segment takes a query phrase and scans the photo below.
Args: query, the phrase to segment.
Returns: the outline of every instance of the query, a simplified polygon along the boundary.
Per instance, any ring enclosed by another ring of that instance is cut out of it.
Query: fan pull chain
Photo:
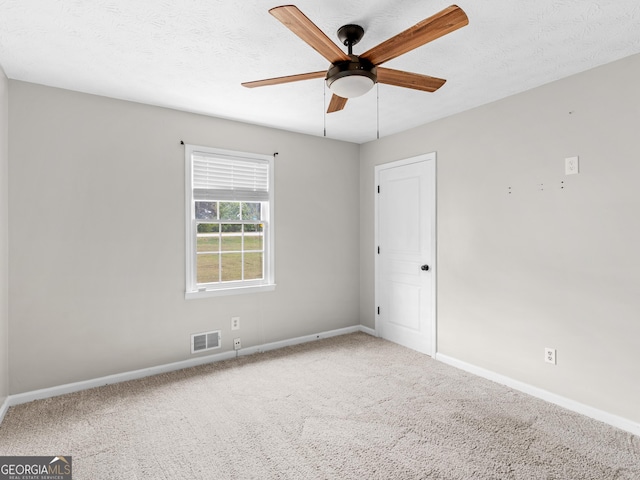
[[[380,117],[379,112],[379,83],[376,83],[376,90],[377,100],[376,104],[377,116],[377,139],[380,139],[380,125],[379,121]]]
[[[324,137],[326,137],[326,115],[327,117],[326,109],[327,111],[326,102],[326,87],[323,81],[323,111],[324,133]]]

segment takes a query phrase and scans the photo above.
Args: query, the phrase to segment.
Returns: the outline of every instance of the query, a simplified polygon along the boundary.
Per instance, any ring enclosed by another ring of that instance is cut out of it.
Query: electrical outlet
[[[550,348],[545,348],[545,362],[550,363],[555,365],[556,363],[556,349]]]
[[[240,328],[240,317],[236,316],[231,318],[231,330],[239,330]]]
[[[569,175],[578,174],[579,172],[579,157],[577,156],[573,156],[575,157],[571,157],[565,158],[565,175]]]
[[[239,338],[235,338],[234,341],[234,350],[238,350],[241,349],[241,339]]]

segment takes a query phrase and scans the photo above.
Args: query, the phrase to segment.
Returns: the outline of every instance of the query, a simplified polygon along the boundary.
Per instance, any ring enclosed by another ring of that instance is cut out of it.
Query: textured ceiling
[[[401,131],[459,112],[640,52],[640,2],[636,0],[583,1],[579,0],[460,0],[457,4],[465,10],[470,20],[469,25],[386,63],[386,67],[446,78],[448,82],[434,94],[380,84],[365,96],[350,100],[344,111],[325,115],[325,105],[330,97],[322,79],[251,89],[240,86],[241,82],[327,69],[329,63],[267,12],[279,2],[255,0],[0,0],[0,63],[9,78],[291,130],[326,137],[361,143]],[[342,24],[355,23],[362,25],[367,33],[353,51],[357,55],[448,6],[452,2],[441,0],[298,0],[295,4],[337,44],[336,31]]]

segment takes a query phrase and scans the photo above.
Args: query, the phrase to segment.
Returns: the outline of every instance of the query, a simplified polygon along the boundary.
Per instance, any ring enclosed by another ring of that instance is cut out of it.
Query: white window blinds
[[[217,200],[240,201],[269,201],[269,160],[250,159],[206,152],[192,151],[193,198],[197,201],[212,201]]]

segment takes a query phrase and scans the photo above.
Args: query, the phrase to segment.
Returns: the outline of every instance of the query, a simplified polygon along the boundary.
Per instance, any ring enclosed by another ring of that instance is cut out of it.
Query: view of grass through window
[[[264,251],[264,226],[260,221],[261,204],[253,202],[204,202],[196,201],[196,210],[197,270],[196,275],[198,284],[226,282],[263,279],[264,275],[263,261]]]

